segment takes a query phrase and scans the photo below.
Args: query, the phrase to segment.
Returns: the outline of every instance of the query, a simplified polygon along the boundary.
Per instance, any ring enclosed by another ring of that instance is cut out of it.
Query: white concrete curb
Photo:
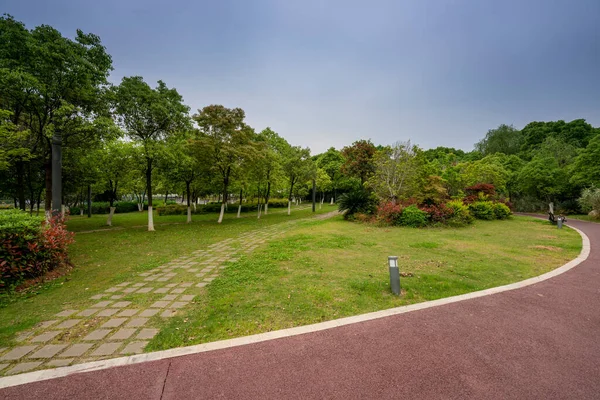
[[[86,363],[66,367],[36,371],[8,377],[0,378],[0,388],[4,388],[19,385],[62,377],[78,373],[87,372],[121,366],[146,362],[228,348],[320,331],[342,326],[439,306],[522,288],[544,281],[559,275],[575,267],[588,258],[590,251],[590,245],[589,238],[581,230],[568,226],[580,234],[582,238],[582,249],[578,257],[560,267],[542,275],[519,282],[466,294],[405,306],[309,325],[264,333],[232,339],[185,347],[131,356]]]

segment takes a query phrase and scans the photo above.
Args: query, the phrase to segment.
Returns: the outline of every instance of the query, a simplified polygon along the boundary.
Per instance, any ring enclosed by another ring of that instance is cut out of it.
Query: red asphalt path
[[[312,333],[237,347],[85,373],[3,389],[0,393],[1,399],[215,399],[302,399],[313,398],[368,399],[372,398],[449,399],[600,399],[600,256],[600,224],[569,221],[569,225],[577,227],[588,235],[591,245],[590,257],[578,266],[559,276],[528,287],[455,303]]]

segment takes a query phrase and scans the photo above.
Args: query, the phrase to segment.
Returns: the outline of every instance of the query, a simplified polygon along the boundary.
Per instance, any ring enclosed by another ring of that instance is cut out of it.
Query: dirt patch
[[[27,280],[18,285],[15,289],[16,292],[26,292],[32,288],[48,282],[52,281],[61,277],[69,274],[73,269],[73,265],[64,265],[48,272],[42,276],[30,279]]]
[[[557,247],[553,246],[537,245],[535,246],[530,246],[530,248],[552,251],[557,252],[561,251],[564,249]]]

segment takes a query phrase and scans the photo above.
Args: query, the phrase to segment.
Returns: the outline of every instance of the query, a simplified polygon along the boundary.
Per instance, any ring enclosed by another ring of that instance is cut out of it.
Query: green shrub
[[[488,201],[477,201],[472,203],[468,206],[471,213],[477,219],[488,220],[492,220],[496,218],[494,211],[494,206],[492,202]]]
[[[403,210],[401,215],[399,219],[399,224],[403,226],[415,227],[422,227],[427,225],[428,220],[428,216],[427,212],[421,210],[415,205],[411,205]]]
[[[460,200],[451,200],[445,206],[452,209],[452,213],[451,217],[447,221],[448,225],[455,226],[462,226],[470,224],[474,221],[474,217],[472,216],[468,206],[467,206]]]
[[[363,188],[359,188],[351,191],[340,196],[338,200],[338,209],[340,212],[344,212],[344,219],[352,218],[355,213],[371,214],[375,211],[377,204],[376,199],[372,193]]]
[[[590,187],[592,188],[587,188],[583,190],[579,199],[577,200],[583,211],[587,213],[593,210],[600,211],[600,188]]]
[[[504,204],[502,203],[494,203],[493,206],[493,212],[496,219],[506,219],[510,217],[511,213],[510,208]]]

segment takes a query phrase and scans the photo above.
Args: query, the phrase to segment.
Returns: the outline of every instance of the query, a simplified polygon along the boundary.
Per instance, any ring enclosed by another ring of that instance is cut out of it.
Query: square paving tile
[[[99,311],[98,309],[87,309],[77,314],[77,316],[86,317],[88,317]]]
[[[159,330],[157,329],[142,329],[138,334],[136,337],[136,339],[151,339],[158,334]]]
[[[123,295],[114,295],[109,298],[112,300],[116,300],[120,299],[124,297]]]
[[[170,293],[175,294],[180,294],[184,293],[186,289],[184,288],[175,288],[177,289],[173,289]]]
[[[135,292],[138,293],[148,293],[152,291],[154,289],[151,287],[145,287],[140,289],[139,290]]]
[[[78,357],[82,355],[87,351],[94,345],[92,344],[82,343],[78,343],[73,345],[65,351],[58,356],[61,357]]]
[[[114,342],[110,343],[105,343],[100,345],[91,355],[94,356],[101,356],[110,355],[114,353],[122,344],[122,342]]]
[[[101,310],[97,315],[97,316],[102,317],[109,317],[121,310],[118,309],[103,309],[105,310]]]
[[[186,302],[176,301],[171,304],[170,308],[175,308],[175,309],[184,307],[184,306],[188,304],[188,302]]]
[[[146,277],[152,274],[148,272],[143,272],[145,273],[141,273],[138,275],[145,277]]]
[[[151,317],[157,314],[160,310],[158,309],[146,309],[139,314],[140,317]]]
[[[208,284],[205,282],[201,282],[197,284],[196,283],[196,287],[201,288],[206,286]]]
[[[45,321],[40,323],[35,327],[41,329],[45,329],[51,326],[57,322],[59,321],[57,320],[53,320],[49,321]]]
[[[79,310],[65,310],[57,314],[56,315],[56,316],[61,317],[68,317],[77,312]]]
[[[115,316],[119,317],[130,317],[138,313],[139,309],[127,309],[122,311]]]
[[[158,278],[154,276],[150,276],[148,277],[147,277],[143,280],[148,281],[154,281]]]
[[[168,277],[162,277],[157,279],[156,280],[156,281],[161,282],[165,282],[171,279]]]
[[[126,326],[129,327],[138,327],[142,326],[146,324],[148,320],[148,318],[133,318],[128,322]]]
[[[101,328],[114,328],[119,326],[123,324],[126,320],[126,318],[112,318],[101,326]]]
[[[121,354],[138,354],[143,352],[143,350],[148,343],[148,341],[140,341],[136,342],[132,342],[127,345],[121,352]]]
[[[7,360],[16,360],[21,358],[32,351],[37,348],[37,346],[33,346],[29,345],[31,346],[22,346],[16,347],[11,350],[0,358],[0,360],[6,361]]]
[[[115,286],[119,287],[123,287],[128,285],[132,283],[130,282],[125,282],[121,283]]]
[[[184,301],[188,302],[193,300],[195,296],[196,295],[182,295],[179,299],[180,301]]]
[[[132,287],[128,288],[127,288],[123,290],[123,293],[132,293],[136,291],[137,290],[139,289]]]
[[[50,331],[39,335],[31,339],[31,342],[46,342],[51,340],[59,334],[63,332],[60,331]]]
[[[131,286],[133,287],[137,287],[135,288],[141,287],[145,285],[144,283],[136,283]]]
[[[46,363],[47,366],[54,367],[62,367],[70,365],[74,360],[74,358],[71,358],[67,359],[61,359],[51,360]]]
[[[113,293],[118,291],[122,289],[119,287],[112,287],[104,291],[107,293]]]
[[[83,320],[79,319],[69,319],[64,321],[55,327],[55,329],[66,329],[71,328],[76,325]]]
[[[165,286],[168,288],[172,288],[178,285],[175,283],[172,284],[169,284]]]
[[[154,308],[162,308],[167,307],[167,306],[169,303],[169,301],[158,301],[154,303],[149,307]]]
[[[84,336],[83,340],[88,341],[94,341],[103,339],[106,335],[107,335],[112,331],[109,329],[98,329],[88,334],[85,338]]]
[[[90,299],[95,300],[99,300],[103,298],[104,296],[104,294],[96,294],[98,295],[91,296]]]
[[[0,372],[10,365],[11,364],[5,363],[0,363]]]
[[[6,373],[9,375],[25,372],[35,368],[42,364],[41,360],[38,362],[28,362],[20,363],[15,366]]]
[[[164,287],[162,288],[156,289],[154,293],[167,293],[170,289],[171,288]]]
[[[160,300],[171,301],[172,301],[176,299],[177,295],[175,294],[168,294],[170,295],[166,295]]]
[[[110,307],[121,308],[126,307],[130,305],[131,303],[131,301],[123,301],[115,303]]]
[[[190,287],[194,284],[191,282],[184,282],[178,285],[181,287],[186,287],[184,288]]]
[[[112,341],[115,340],[125,340],[132,336],[135,333],[136,329],[134,328],[121,328],[123,329],[119,329],[114,335],[107,339]]]
[[[56,355],[56,354],[68,346],[66,345],[46,345],[34,353],[28,356],[28,358],[51,358]]]
[[[90,307],[95,308],[102,308],[106,307],[113,302],[109,301],[101,301],[103,302],[99,302],[92,306]]]
[[[161,317],[165,318],[169,318],[174,316],[175,315],[176,315],[177,310],[165,310],[165,311],[161,313]]]

